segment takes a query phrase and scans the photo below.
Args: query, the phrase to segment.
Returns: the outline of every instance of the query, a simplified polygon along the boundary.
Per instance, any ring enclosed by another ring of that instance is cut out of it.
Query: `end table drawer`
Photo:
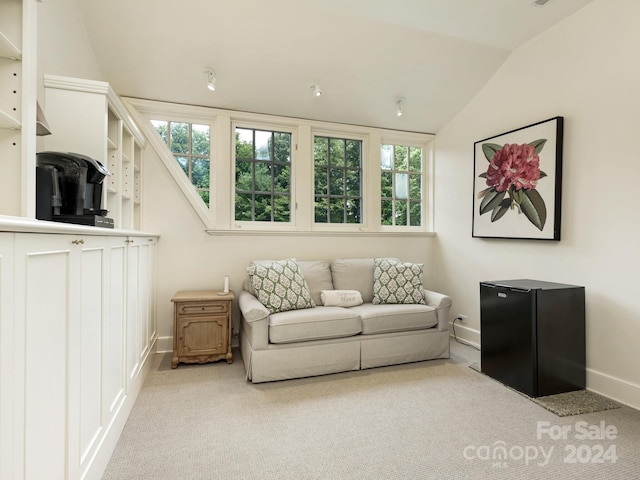
[[[226,313],[228,310],[228,306],[227,302],[223,302],[215,303],[208,302],[206,303],[192,303],[178,304],[177,309],[177,313],[180,315],[187,314],[191,315],[198,314],[207,314]]]

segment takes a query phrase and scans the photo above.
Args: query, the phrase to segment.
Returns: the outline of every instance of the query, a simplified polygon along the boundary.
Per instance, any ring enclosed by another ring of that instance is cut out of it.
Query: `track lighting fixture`
[[[400,117],[401,116],[403,115],[404,106],[405,98],[403,97],[396,99],[396,116]]]
[[[309,88],[313,91],[312,92],[313,97],[319,97],[321,96],[323,92],[322,91],[318,85],[313,85]]]
[[[207,88],[212,91],[215,91],[216,87],[216,81],[215,72],[212,68],[208,67],[207,66],[204,70],[206,81]]]

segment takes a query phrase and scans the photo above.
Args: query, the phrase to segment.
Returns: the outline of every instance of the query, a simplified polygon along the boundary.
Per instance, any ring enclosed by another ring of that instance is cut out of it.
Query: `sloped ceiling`
[[[435,133],[461,110],[501,66],[511,51],[593,0],[551,0],[543,7],[532,6],[533,0],[88,0],[77,0],[90,43],[104,77],[119,95],[261,113],[431,133]],[[217,88],[213,93],[205,88],[204,67],[216,70]],[[395,102],[398,97],[406,98],[403,117],[395,116]],[[313,99],[310,85],[319,84],[324,95]]]

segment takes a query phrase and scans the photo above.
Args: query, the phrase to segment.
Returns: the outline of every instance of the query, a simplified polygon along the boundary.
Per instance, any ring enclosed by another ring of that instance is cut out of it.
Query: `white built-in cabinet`
[[[79,153],[90,156],[104,164],[111,174],[103,180],[103,207],[109,211],[108,216],[114,219],[116,228],[137,230],[142,228],[141,210],[141,178],[143,166],[142,156],[145,144],[145,140],[120,99],[105,82],[50,75],[44,75],[45,95],[45,114],[52,134],[42,139],[46,150]]]
[[[0,479],[27,480],[99,479],[108,461],[141,386],[157,334],[155,324],[155,262],[156,236],[139,236],[0,232]]]
[[[36,0],[0,0],[0,172],[0,215],[23,216],[35,216],[35,159],[36,137],[36,81],[37,59],[35,54],[36,46],[36,17],[37,7]]]

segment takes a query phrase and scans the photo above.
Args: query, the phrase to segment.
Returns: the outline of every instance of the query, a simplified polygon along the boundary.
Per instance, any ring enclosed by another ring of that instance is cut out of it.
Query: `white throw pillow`
[[[323,306],[331,306],[350,307],[359,305],[363,303],[362,297],[359,291],[355,290],[322,290],[320,294]]]
[[[315,307],[315,303],[311,297],[310,291],[295,259],[287,259],[268,263],[250,265],[247,269],[256,297],[271,313]]]
[[[423,281],[423,264],[404,263],[396,261],[392,259],[382,259],[378,258],[374,260],[374,291],[373,304],[425,304]]]

